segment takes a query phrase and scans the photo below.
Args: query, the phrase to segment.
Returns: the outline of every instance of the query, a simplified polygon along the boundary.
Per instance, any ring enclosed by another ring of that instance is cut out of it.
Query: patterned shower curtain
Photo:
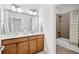
[[[79,42],[79,10],[77,9],[78,10],[71,11],[70,14],[70,44],[75,46],[78,47],[78,42],[79,44],[78,40]]]

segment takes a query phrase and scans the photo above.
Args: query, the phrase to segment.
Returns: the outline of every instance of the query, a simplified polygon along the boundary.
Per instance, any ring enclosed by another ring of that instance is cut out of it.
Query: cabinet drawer
[[[32,36],[28,38],[31,40],[32,39],[43,38],[44,36],[43,35],[39,35],[39,37],[37,34],[36,36]]]
[[[29,43],[29,54],[36,53],[37,52],[36,48],[37,50],[36,45],[36,40],[30,40]]]
[[[28,40],[28,38],[23,38],[25,37],[21,38],[16,38],[12,39],[2,40],[2,44],[4,45],[9,44],[16,43]]]
[[[27,41],[29,39],[26,37],[22,37],[24,38],[19,38],[18,37],[17,42],[19,42]]]
[[[44,46],[44,39],[43,38],[39,38],[37,41],[37,51],[39,51],[43,50]]]
[[[36,39],[38,37],[35,36],[29,37],[30,41],[32,39]]]
[[[17,39],[8,39],[6,40],[2,40],[2,45],[5,45],[15,43],[17,42]]]
[[[43,38],[44,36],[43,35],[39,35],[39,36],[36,37],[38,38]]]

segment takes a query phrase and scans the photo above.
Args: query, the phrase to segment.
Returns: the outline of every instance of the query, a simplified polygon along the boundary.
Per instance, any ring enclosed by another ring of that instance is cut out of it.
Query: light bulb
[[[13,4],[12,9],[14,11],[16,11],[16,8]]]
[[[34,12],[33,15],[37,15],[37,12]]]
[[[18,12],[22,12],[22,10],[20,6],[17,10]]]
[[[33,11],[30,11],[29,14],[32,15],[33,15]]]

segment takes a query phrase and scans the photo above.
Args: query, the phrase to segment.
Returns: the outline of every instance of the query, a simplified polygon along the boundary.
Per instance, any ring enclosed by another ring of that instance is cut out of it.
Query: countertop
[[[30,36],[43,34],[45,33],[34,33],[32,34],[23,34],[11,35],[4,35],[0,37],[0,40],[8,39],[21,37]]]

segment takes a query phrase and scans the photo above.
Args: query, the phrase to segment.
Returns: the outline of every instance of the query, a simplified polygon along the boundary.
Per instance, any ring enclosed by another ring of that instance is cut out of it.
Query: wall
[[[69,39],[69,30],[70,18],[69,19],[70,15],[69,13],[65,13],[65,14],[58,15],[57,13],[56,18],[57,22],[56,20],[57,25],[56,23],[57,26],[56,27],[57,32],[56,30],[57,34],[56,34],[57,36],[59,31],[60,32],[60,36],[63,38],[65,38]],[[61,16],[61,18],[58,17]]]
[[[60,33],[61,31],[61,35],[64,39],[65,38],[69,39],[69,30],[70,18],[69,19],[70,15],[69,13],[64,13],[66,14],[62,14],[61,19],[61,29]]]
[[[39,17],[41,21],[42,19],[43,24],[45,37],[45,42],[44,40],[45,44],[44,49],[45,47],[44,51],[47,53],[51,54],[52,53],[56,53],[56,19],[55,6],[54,5],[50,5],[46,4],[48,5],[40,5],[39,13],[41,13],[39,15],[41,16]]]

